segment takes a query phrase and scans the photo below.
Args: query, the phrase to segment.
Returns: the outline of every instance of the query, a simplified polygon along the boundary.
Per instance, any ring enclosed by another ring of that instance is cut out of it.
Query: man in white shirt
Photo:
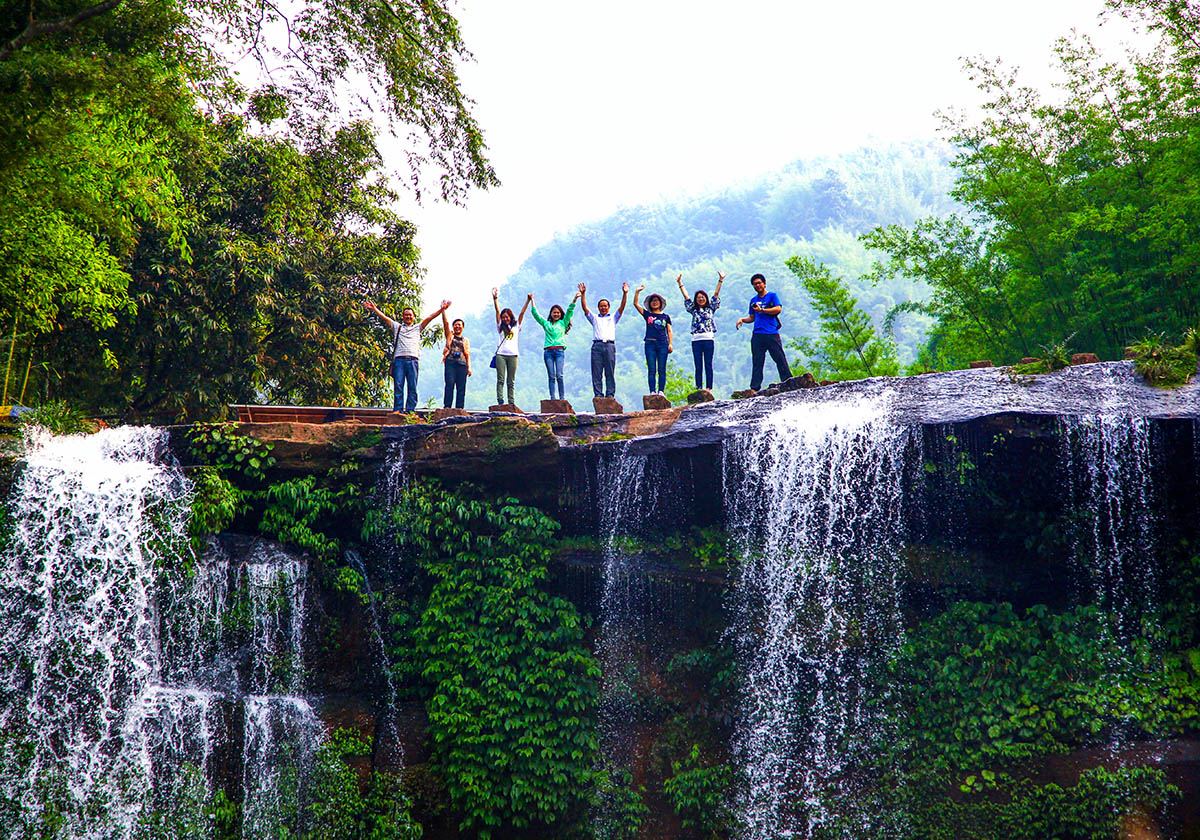
[[[597,312],[594,316],[589,309],[586,298],[586,284],[580,283],[578,288],[584,313],[588,321],[592,324],[594,332],[591,354],[591,372],[594,396],[615,399],[615,328],[625,308],[630,284],[624,283],[622,287],[622,300],[616,313],[610,313],[610,302],[606,299],[601,299],[597,304]],[[606,387],[602,390],[602,378]]]
[[[364,306],[384,322],[393,332],[393,358],[392,369],[394,384],[394,400],[393,411],[414,412],[417,402],[417,384],[421,343],[421,332],[450,306],[450,301],[443,300],[440,308],[418,323],[413,309],[406,307],[402,310],[400,323],[386,316],[372,301],[364,301]],[[407,402],[404,396],[407,385]]]

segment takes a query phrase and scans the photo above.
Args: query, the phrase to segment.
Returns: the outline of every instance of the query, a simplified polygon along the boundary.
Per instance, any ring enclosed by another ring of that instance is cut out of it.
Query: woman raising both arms
[[[509,308],[500,309],[498,302],[498,288],[493,288],[492,293],[499,338],[493,361],[496,372],[496,396],[497,404],[505,404],[505,388],[507,392],[507,405],[515,404],[514,394],[515,378],[519,353],[518,339],[525,313],[532,300],[532,294],[528,297],[518,316],[514,316],[513,311]]]
[[[713,384],[713,361],[715,349],[716,324],[714,314],[720,305],[719,296],[724,277],[724,273],[718,272],[718,281],[711,300],[705,290],[697,290],[694,296],[690,299],[682,281],[682,275],[677,275],[677,283],[684,299],[684,307],[692,315],[691,330],[691,338],[695,369],[695,384],[697,389],[706,388],[711,391]],[[702,385],[702,372],[705,377]]]
[[[665,300],[661,295],[654,293],[648,296],[645,309],[639,304],[639,295],[645,288],[644,283],[635,290],[633,305],[646,322],[646,330],[644,340],[649,389],[652,394],[663,394],[665,390],[667,361],[669,355],[673,350],[673,334],[670,316],[664,312]]]
[[[565,336],[569,329],[576,302],[580,296],[577,291],[565,312],[561,306],[556,304],[551,307],[546,319],[539,314],[532,292],[528,296],[532,316],[544,329],[545,337],[543,354],[549,382],[549,396],[551,400],[555,399],[555,387],[557,383],[558,399],[565,399],[563,374],[565,354]]]

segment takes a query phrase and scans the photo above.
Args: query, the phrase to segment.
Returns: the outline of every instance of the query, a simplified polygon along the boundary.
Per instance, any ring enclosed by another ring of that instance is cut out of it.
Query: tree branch
[[[16,37],[0,48],[0,61],[6,60],[19,49],[34,40],[50,34],[72,30],[90,19],[112,11],[122,4],[123,0],[105,0],[99,4],[85,8],[72,16],[44,23],[35,23],[32,18],[32,4],[30,4],[30,17],[26,29]]]

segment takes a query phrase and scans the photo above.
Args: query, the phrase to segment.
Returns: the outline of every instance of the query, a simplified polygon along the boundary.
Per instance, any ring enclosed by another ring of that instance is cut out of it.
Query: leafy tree
[[[162,234],[143,235],[127,264],[132,309],[101,335],[121,361],[117,368],[104,369],[87,350],[92,335],[79,324],[45,342],[47,357],[61,377],[56,387],[105,412],[191,419],[224,414],[226,404],[264,400],[297,403],[382,404],[387,386],[385,363],[391,337],[364,314],[361,301],[368,295],[390,309],[417,303],[419,296],[413,228],[385,207],[394,197],[380,176],[380,159],[369,127],[357,123],[331,134],[311,129],[302,149],[285,140],[253,134],[247,120],[228,118],[209,125],[201,156],[180,165],[180,175],[196,217],[189,234],[191,260],[184,260]]]
[[[807,363],[815,377],[839,380],[898,374],[899,364],[893,342],[877,334],[870,321],[841,279],[834,277],[826,266],[798,256],[787,260],[787,267],[800,279],[818,315],[820,332],[818,338],[793,340],[792,345],[810,357]]]
[[[420,197],[432,176],[442,197],[461,202],[468,189],[498,184],[455,66],[470,57],[445,2],[321,0],[293,4],[124,0],[0,0],[0,191],[0,329],[17,345],[44,398],[83,382],[92,410],[174,413],[177,417],[209,412],[232,395],[366,401],[379,392],[379,355],[366,362],[368,346],[346,294],[348,276],[359,294],[381,285],[390,304],[412,297],[416,290],[411,227],[382,209],[395,197],[382,184],[372,123],[408,131],[406,184]],[[253,56],[272,81],[268,87],[249,93],[231,77],[230,56]],[[349,78],[358,88],[353,110],[341,106]],[[242,128],[242,112],[260,123],[253,131]],[[251,300],[246,319],[233,310]]]
[[[960,173],[953,195],[968,209],[965,215],[877,229],[864,240],[887,254],[873,276],[882,283],[900,275],[923,277],[934,289],[929,301],[906,303],[901,309],[924,311],[938,319],[925,351],[930,362],[950,367],[980,357],[1011,361],[1073,333],[1077,346],[1114,359],[1149,328],[1178,335],[1200,319],[1200,207],[1195,200],[1200,182],[1194,162],[1200,155],[1200,50],[1195,37],[1196,12],[1190,4],[1159,0],[1115,0],[1109,5],[1161,34],[1160,48],[1145,56],[1129,53],[1123,62],[1107,60],[1084,38],[1060,41],[1055,50],[1064,80],[1061,96],[1052,101],[1018,82],[1016,75],[995,62],[971,61],[968,70],[988,99],[980,117],[948,116],[944,123],[959,153],[955,163]]]

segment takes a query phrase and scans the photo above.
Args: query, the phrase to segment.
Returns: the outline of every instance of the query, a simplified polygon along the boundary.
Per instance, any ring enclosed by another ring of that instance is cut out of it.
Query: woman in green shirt
[[[532,293],[528,296],[532,315],[537,323],[544,329],[545,337],[543,354],[548,376],[550,399],[555,399],[555,384],[557,383],[558,399],[565,399],[563,374],[565,353],[565,336],[570,328],[570,323],[579,294],[577,292],[565,312],[557,303],[551,307],[547,318],[543,318],[538,311]]]

